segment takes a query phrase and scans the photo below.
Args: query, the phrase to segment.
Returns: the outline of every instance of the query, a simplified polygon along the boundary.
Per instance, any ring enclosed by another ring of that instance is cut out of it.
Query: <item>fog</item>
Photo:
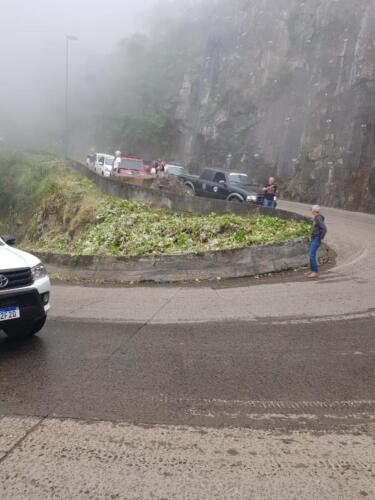
[[[117,150],[149,160],[159,157],[179,162],[196,171],[205,166],[233,165],[261,180],[266,169],[281,178],[290,179],[290,194],[315,202],[318,190],[323,193],[319,203],[336,203],[353,209],[373,207],[374,198],[367,186],[375,185],[372,176],[374,153],[375,53],[374,48],[375,0],[312,0],[308,2],[294,0],[0,0],[0,65],[0,147],[31,148],[62,154],[65,150],[64,137],[68,137],[70,157],[83,160],[89,150],[112,152]],[[69,42],[69,119],[65,128],[65,61],[67,36],[79,38]],[[356,168],[360,169],[362,181],[356,185],[351,177]]]
[[[71,88],[75,88],[79,80],[101,60],[107,57],[121,38],[133,32],[145,29],[148,9],[157,4],[155,0],[66,0],[0,0],[1,29],[0,34],[0,54],[1,68],[0,91],[0,137],[13,144],[20,145],[41,145],[47,129],[57,138],[63,126],[63,106],[65,75],[65,42],[67,34],[76,36],[79,40],[71,43]],[[47,114],[51,120],[45,120]]]

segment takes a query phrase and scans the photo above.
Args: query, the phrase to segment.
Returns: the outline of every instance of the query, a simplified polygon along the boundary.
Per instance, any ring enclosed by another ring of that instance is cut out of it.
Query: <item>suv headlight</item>
[[[47,276],[47,272],[44,265],[41,263],[32,268],[31,271],[32,273],[33,281],[35,281],[44,277]]]
[[[248,196],[247,197],[247,201],[250,202],[257,202],[257,196],[255,195],[250,195]]]

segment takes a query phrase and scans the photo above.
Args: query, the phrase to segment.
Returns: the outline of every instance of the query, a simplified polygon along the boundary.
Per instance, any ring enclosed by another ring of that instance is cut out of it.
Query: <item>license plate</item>
[[[0,321],[6,321],[15,319],[20,318],[20,312],[19,307],[11,307],[7,308],[0,308]]]

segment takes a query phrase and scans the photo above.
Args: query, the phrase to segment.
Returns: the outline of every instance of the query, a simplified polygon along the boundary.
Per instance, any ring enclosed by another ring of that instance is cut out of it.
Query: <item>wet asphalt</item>
[[[275,325],[270,322],[183,324],[169,325],[115,324],[78,321],[50,320],[41,334],[24,343],[11,343],[0,332],[0,414],[66,417],[93,420],[125,421],[141,425],[155,424],[213,426],[236,426],[270,429],[306,429],[313,430],[361,428],[375,419],[375,337],[374,318],[353,320]]]

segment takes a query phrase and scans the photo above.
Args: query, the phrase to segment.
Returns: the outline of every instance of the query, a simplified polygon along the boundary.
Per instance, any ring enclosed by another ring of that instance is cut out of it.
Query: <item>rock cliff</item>
[[[375,211],[375,0],[216,0],[204,26],[205,35],[200,58],[187,63],[174,112],[178,132],[174,154],[192,166],[226,164],[229,168],[246,171],[259,180],[274,172],[283,183],[285,195],[300,200],[344,207],[349,209]]]

